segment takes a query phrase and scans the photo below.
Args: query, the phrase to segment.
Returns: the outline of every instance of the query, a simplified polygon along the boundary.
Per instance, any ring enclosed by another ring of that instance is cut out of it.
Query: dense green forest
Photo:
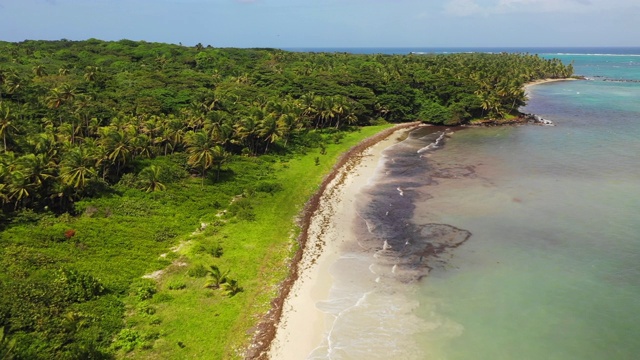
[[[290,232],[292,215],[285,211],[277,220],[265,217],[271,203],[282,202],[296,212],[338,154],[369,133],[347,132],[370,125],[419,120],[433,124],[458,125],[475,119],[512,117],[525,101],[523,84],[540,78],[564,78],[572,75],[572,66],[528,54],[368,55],[287,52],[275,49],[224,49],[200,46],[193,47],[123,40],[111,43],[93,39],[85,41],[27,41],[20,43],[0,42],[0,205],[3,209],[0,257],[0,357],[23,359],[106,358],[163,346],[160,339],[175,336],[152,327],[172,327],[160,314],[182,298],[172,293],[154,297],[156,291],[194,289],[192,295],[220,288],[229,296],[215,295],[215,306],[235,309],[218,311],[219,321],[228,314],[219,331],[246,333],[275,291],[242,294],[242,283],[259,288],[275,285],[287,272],[274,270],[273,276],[256,280],[264,269],[233,270],[244,266],[242,254],[249,251],[231,240],[241,231],[269,240],[261,221],[270,221]],[[186,266],[164,282],[138,280],[147,271],[170,267],[177,262]],[[169,251],[205,220],[216,225],[201,228],[187,251]],[[219,346],[219,357],[231,357],[247,338],[244,334]],[[259,251],[273,252],[268,242],[248,259],[269,258],[269,266],[285,260],[290,250],[281,250],[272,259]],[[243,306],[256,306],[250,316],[240,314]],[[189,348],[182,340],[171,344],[177,349]],[[231,276],[217,266],[228,264]],[[312,182],[294,185],[292,179]],[[293,199],[286,192],[301,193]]]

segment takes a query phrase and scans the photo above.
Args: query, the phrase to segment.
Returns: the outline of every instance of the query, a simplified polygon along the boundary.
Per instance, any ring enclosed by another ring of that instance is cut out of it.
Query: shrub
[[[33,229],[32,234],[33,238],[43,242],[63,242],[69,239],[67,235],[68,230],[64,224],[59,223],[52,226],[44,227],[38,227]]]
[[[236,201],[231,205],[229,206],[228,211],[230,215],[235,216],[240,220],[251,221],[255,220],[256,217],[251,204],[250,200],[246,198],[243,198]]]
[[[255,221],[256,217],[255,213],[252,211],[248,209],[241,209],[236,215],[236,216],[239,220],[248,221]]]
[[[209,251],[209,254],[213,256],[214,258],[218,258],[222,256],[223,254],[223,249],[220,243],[218,242],[216,242],[211,248]]]
[[[200,278],[204,277],[207,275],[208,271],[205,266],[201,264],[198,264],[193,266],[187,271],[187,275],[191,277]]]
[[[132,284],[132,291],[135,297],[140,301],[145,300],[152,298],[157,291],[156,283],[152,280],[148,279],[142,279]]]
[[[162,242],[173,239],[177,236],[177,233],[172,229],[168,227],[164,227],[159,229],[158,229],[154,235],[154,240],[157,242]]]
[[[138,346],[143,344],[143,338],[139,332],[133,329],[127,328],[123,328],[120,332],[116,337],[113,346],[115,350],[121,349],[126,352],[130,352]]]
[[[55,289],[60,292],[65,301],[74,302],[82,302],[90,300],[104,293],[106,288],[95,278],[92,275],[68,269],[60,269],[57,272],[52,284]]]
[[[139,314],[146,315],[152,315],[156,313],[156,308],[145,302],[140,302],[136,307],[136,309]]]
[[[178,290],[185,289],[186,287],[186,285],[184,281],[180,280],[172,280],[167,283],[167,288],[170,290]]]
[[[283,190],[283,186],[279,183],[271,182],[261,182],[256,186],[255,190],[259,192],[267,193],[272,194]]]

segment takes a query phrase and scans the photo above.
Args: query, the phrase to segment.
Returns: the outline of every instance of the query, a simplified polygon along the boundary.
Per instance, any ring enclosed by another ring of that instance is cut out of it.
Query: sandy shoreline
[[[374,175],[383,150],[397,142],[398,133],[403,130],[421,124],[417,122],[408,124],[400,124],[363,141],[342,156],[324,180],[316,194],[308,202],[301,216],[301,234],[298,240],[302,247],[292,260],[290,274],[280,287],[280,295],[272,303],[272,308],[258,327],[251,345],[246,354],[247,359],[305,359],[320,345],[327,335],[332,319],[317,309],[316,304],[328,297],[333,281],[329,270],[339,257],[340,246],[351,239],[356,197]],[[536,80],[524,85],[525,95],[531,86],[553,82],[578,80],[574,78]]]
[[[546,79],[541,79],[530,82],[525,84],[523,87],[525,91],[525,95],[529,95],[529,88],[533,86],[547,83],[556,82],[567,81],[571,81],[580,80],[576,78],[558,78],[554,79],[548,78]]]
[[[246,354],[246,358],[255,359],[304,359],[321,343],[325,330],[324,314],[315,308],[318,301],[327,297],[332,284],[332,278],[328,271],[337,258],[340,244],[350,238],[356,196],[374,174],[381,155],[381,151],[395,143],[399,131],[418,126],[418,122],[397,125],[361,142],[343,155],[323,182],[318,191],[308,202],[302,215],[301,224],[302,231],[298,240],[303,246],[292,260],[290,276],[281,285],[280,296],[272,302],[272,309],[259,326],[251,347]]]

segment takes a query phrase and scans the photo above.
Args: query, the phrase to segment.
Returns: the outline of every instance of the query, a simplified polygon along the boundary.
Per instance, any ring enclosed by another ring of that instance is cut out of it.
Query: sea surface
[[[574,63],[575,71],[589,80],[555,82],[530,87],[530,101],[521,111],[538,114],[553,121],[557,126],[528,125],[487,128],[452,129],[429,127],[412,132],[405,140],[385,150],[376,175],[359,197],[358,213],[353,215],[357,241],[344,247],[341,257],[331,269],[335,281],[330,298],[316,305],[333,321],[325,341],[309,356],[314,359],[635,359],[640,355],[640,48],[539,49],[450,49],[437,52],[479,51],[497,52],[506,51],[536,53]],[[436,52],[432,49],[373,49],[384,53]]]

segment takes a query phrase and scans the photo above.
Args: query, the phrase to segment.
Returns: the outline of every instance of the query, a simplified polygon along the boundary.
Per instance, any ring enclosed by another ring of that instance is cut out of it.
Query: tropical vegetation
[[[341,152],[391,123],[420,120],[431,124],[453,126],[484,118],[498,119],[515,115],[526,100],[522,85],[535,79],[571,77],[572,66],[530,54],[367,55],[289,52],[276,49],[223,49],[199,45],[194,47],[123,40],[113,43],[92,39],[84,41],[27,41],[19,43],[0,42],[0,227],[0,295],[0,356],[19,359],[143,357],[160,359],[162,353],[177,357],[237,357],[250,338],[246,332],[257,323],[286,274],[286,261],[296,248],[293,218]],[[201,337],[204,327],[220,344]],[[195,313],[204,306],[209,315]]]

